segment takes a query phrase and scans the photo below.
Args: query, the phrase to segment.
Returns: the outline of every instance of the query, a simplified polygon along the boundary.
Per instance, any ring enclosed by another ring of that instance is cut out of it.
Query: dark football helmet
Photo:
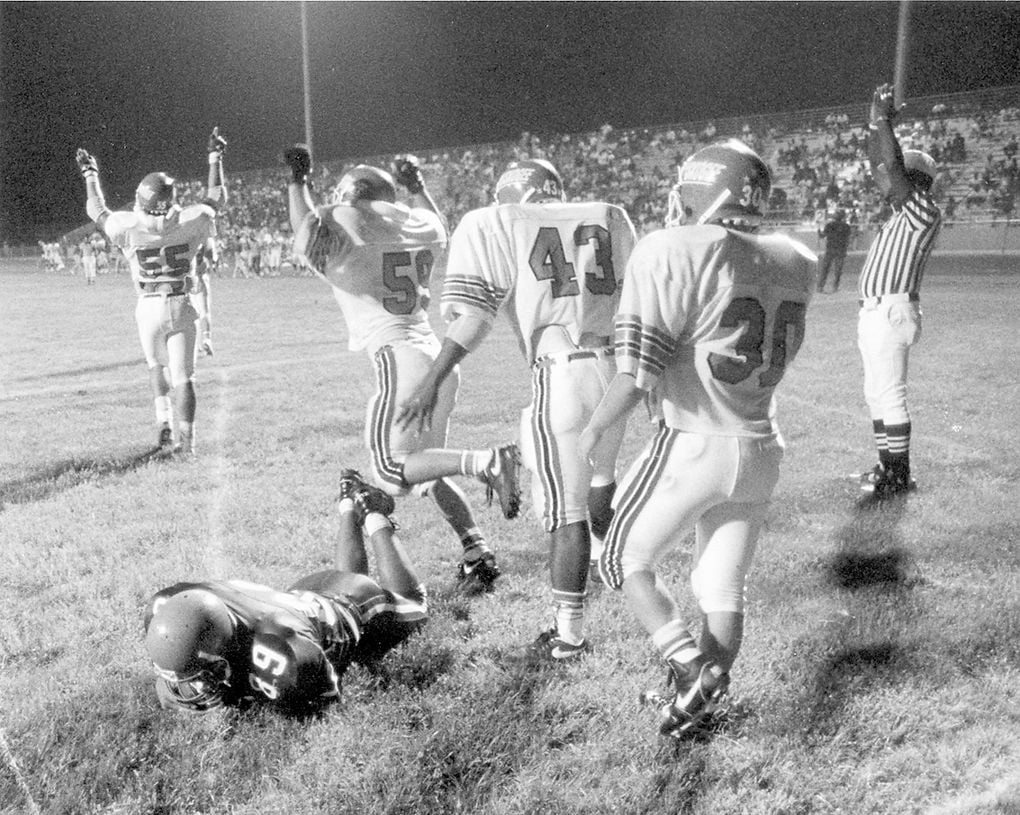
[[[548,161],[541,159],[529,159],[511,162],[497,181],[495,194],[496,204],[519,203],[534,203],[551,200],[564,201],[564,193],[562,179],[557,169]]]
[[[666,226],[712,222],[726,220],[757,226],[764,214],[771,187],[771,174],[767,166],[755,152],[740,140],[732,139],[702,148],[689,157],[678,170],[678,181],[669,194]]]
[[[159,604],[155,610],[146,634],[146,647],[157,674],[165,681],[167,689],[174,700],[193,708],[204,709],[217,706],[230,679],[230,665],[223,655],[234,633],[234,624],[225,605],[213,592],[202,589],[189,589],[172,596]]]
[[[343,175],[333,192],[332,201],[334,205],[349,205],[361,200],[396,202],[396,187],[393,175],[378,168],[366,165],[358,165]]]
[[[176,196],[175,179],[162,172],[150,173],[144,177],[137,188],[135,205],[137,210],[146,214],[154,216],[165,216],[176,203]]]

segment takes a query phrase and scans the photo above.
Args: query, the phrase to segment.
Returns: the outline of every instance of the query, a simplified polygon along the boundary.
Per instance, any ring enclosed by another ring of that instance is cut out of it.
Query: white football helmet
[[[742,141],[733,139],[702,148],[689,157],[678,170],[678,181],[669,194],[666,226],[726,221],[752,226],[758,225],[765,211],[771,187],[771,173],[762,159]]]
[[[904,166],[912,182],[926,190],[930,189],[935,180],[937,174],[936,163],[930,155],[922,151],[913,149],[903,150]]]
[[[396,202],[396,184],[391,174],[378,168],[367,165],[358,165],[343,175],[332,194],[332,205],[351,205],[360,200]]]
[[[562,179],[557,169],[545,159],[527,159],[510,163],[496,183],[495,199],[497,204],[516,203],[535,203],[551,200],[560,201],[564,200],[564,193]]]
[[[175,179],[163,172],[154,172],[146,175],[140,183],[136,191],[135,208],[140,212],[157,217],[166,215],[177,202],[175,183]]]

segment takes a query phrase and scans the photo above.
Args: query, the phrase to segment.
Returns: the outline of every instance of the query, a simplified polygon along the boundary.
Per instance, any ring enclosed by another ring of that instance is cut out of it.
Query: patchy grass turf
[[[661,684],[662,670],[619,596],[593,589],[588,628],[596,649],[583,664],[537,673],[509,669],[501,656],[548,624],[545,540],[532,513],[510,523],[484,505],[481,486],[464,483],[506,572],[495,594],[468,599],[454,587],[458,545],[430,503],[410,497],[397,504],[402,534],[431,590],[434,614],[424,633],[390,656],[391,682],[383,688],[355,668],[346,679],[344,701],[314,720],[298,721],[265,711],[180,718],[158,710],[142,645],[141,609],[149,593],[180,578],[239,577],[281,586],[328,563],[335,526],[331,505],[341,466],[368,467],[360,435],[370,385],[368,360],[346,350],[346,333],[328,288],[313,279],[218,280],[214,294],[216,357],[201,361],[198,383],[201,456],[191,463],[155,460],[147,453],[155,439],[147,382],[132,319],[133,297],[125,277],[101,277],[96,286],[16,268],[0,275],[0,807],[2,813],[710,813],[1007,813],[1020,811],[1020,515],[1018,492],[1020,369],[1015,350],[1020,280],[1009,261],[935,258],[924,288],[925,334],[912,356],[911,392],[918,491],[903,502],[867,512],[856,508],[850,475],[873,461],[855,341],[856,304],[851,286],[810,306],[806,344],[779,391],[780,418],[790,448],[751,581],[747,641],[735,669],[729,719],[715,736],[691,743],[661,743],[653,734],[653,715],[637,707],[638,691]],[[481,446],[516,436],[519,411],[529,399],[529,376],[509,332],[502,325],[467,363],[450,446]],[[687,592],[685,546],[666,571],[695,617]],[[624,460],[631,460],[649,430],[638,417],[631,424]]]

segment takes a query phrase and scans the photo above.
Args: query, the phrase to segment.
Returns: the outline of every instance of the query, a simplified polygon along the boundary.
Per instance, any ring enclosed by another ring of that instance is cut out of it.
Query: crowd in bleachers
[[[431,151],[420,156],[429,188],[453,228],[466,212],[491,202],[495,180],[509,161],[521,158],[547,158],[563,173],[568,200],[602,200],[625,206],[640,233],[661,227],[666,212],[668,192],[684,159],[701,146],[728,136],[745,140],[774,170],[774,185],[769,218],[783,225],[820,223],[836,208],[844,209],[852,226],[883,222],[889,213],[867,169],[865,110],[860,106],[813,116],[759,117],[655,128],[617,129],[608,124],[589,133],[545,135],[524,132],[516,141]],[[935,193],[947,220],[1011,218],[1020,181],[1018,148],[1020,109],[1001,100],[1020,98],[1020,88],[1002,89],[990,100],[964,96],[912,104],[896,129],[902,145],[928,151],[940,165]],[[279,275],[283,267],[301,271],[289,254],[290,234],[285,193],[286,175],[282,167],[228,173],[229,200],[220,217],[221,276]],[[349,167],[362,162],[386,166],[393,156],[364,156],[341,161],[319,161],[313,182],[320,195],[329,191]],[[181,200],[186,203],[200,200],[204,191],[202,180],[181,184]]]

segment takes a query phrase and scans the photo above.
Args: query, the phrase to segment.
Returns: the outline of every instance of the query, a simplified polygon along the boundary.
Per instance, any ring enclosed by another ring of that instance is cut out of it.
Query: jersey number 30
[[[743,324],[746,328],[739,338],[734,349],[743,359],[715,353],[709,354],[708,363],[715,379],[733,385],[742,382],[763,364],[767,315],[762,305],[755,298],[744,297],[734,299],[723,312],[720,322],[721,328],[738,328]],[[777,309],[769,342],[769,366],[757,377],[761,388],[774,387],[782,378],[787,363],[793,360],[802,343],[805,329],[805,303],[793,301],[782,301]]]

